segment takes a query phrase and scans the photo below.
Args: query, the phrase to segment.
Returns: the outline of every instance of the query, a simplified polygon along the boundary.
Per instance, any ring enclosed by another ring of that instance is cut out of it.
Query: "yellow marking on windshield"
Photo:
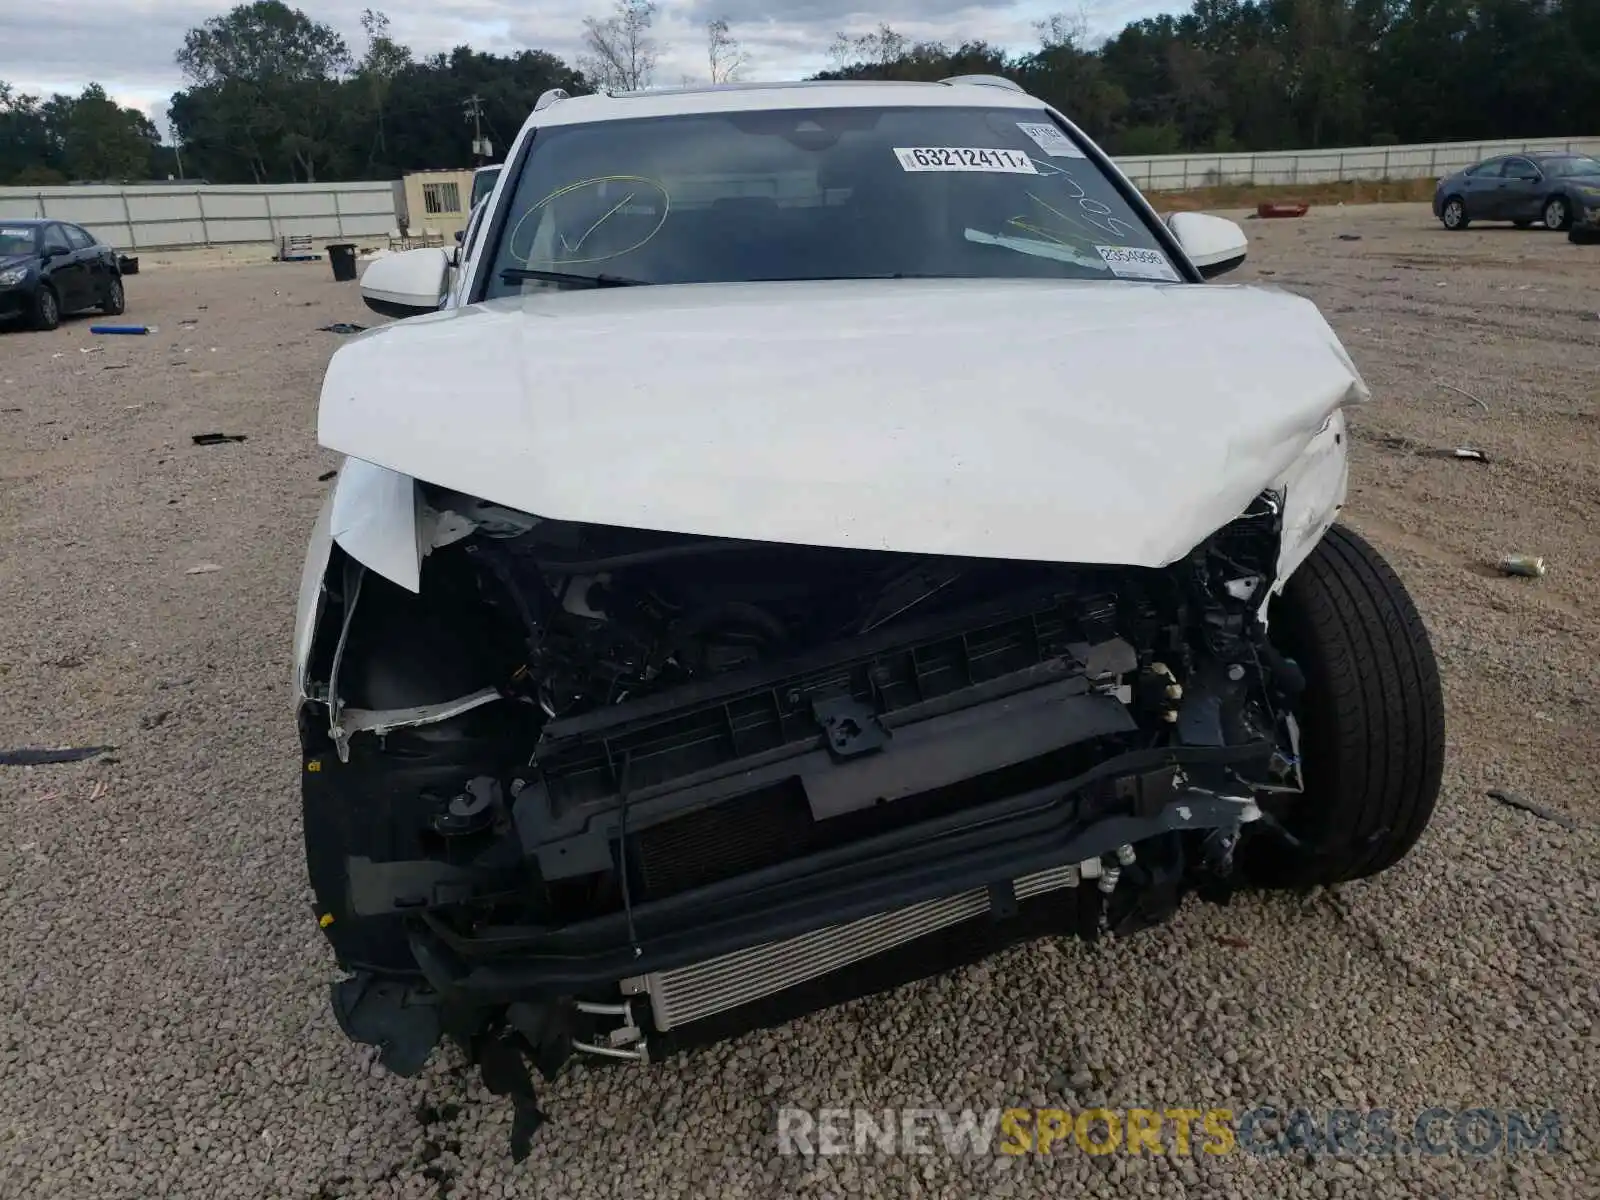
[[[553,202],[576,190],[610,183],[641,184],[661,194],[661,213],[657,224],[636,243],[607,254],[578,257],[551,258],[546,262],[550,267],[604,262],[636,251],[651,241],[665,224],[671,208],[671,195],[662,183],[647,177],[628,175],[609,175],[578,180],[551,191],[528,209],[517,221],[508,239],[508,253],[512,260],[526,266],[531,265],[532,245],[527,246],[527,253],[518,253],[517,246],[526,225]],[[597,219],[573,245],[562,235],[557,235],[564,251],[576,256],[590,236],[638,194],[636,189]]]
[[[1011,217],[1006,223],[1028,233],[1036,235],[1052,244],[1066,246],[1070,245],[1069,241],[1063,238],[1053,231],[1045,229],[1033,223],[1022,217]]]
[[[602,224],[623,207],[632,199],[635,193],[631,192],[592,224],[586,232],[579,238],[577,244],[567,247],[573,254],[581,251],[584,243],[591,234]],[[564,246],[566,244],[563,237]]]
[[[1048,211],[1070,226],[1074,226],[1085,231],[1088,237],[1092,239],[1094,235],[1092,226],[1071,215],[1061,212],[1045,201],[1030,191],[1025,191],[1026,195]]]

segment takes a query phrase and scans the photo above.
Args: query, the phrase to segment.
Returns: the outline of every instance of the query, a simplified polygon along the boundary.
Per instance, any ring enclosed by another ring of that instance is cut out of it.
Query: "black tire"
[[[107,285],[106,294],[99,306],[104,315],[115,316],[123,315],[126,308],[125,290],[120,277],[113,276]]]
[[[1302,669],[1307,683],[1299,713],[1304,794],[1277,798],[1263,804],[1303,845],[1291,849],[1271,830],[1257,826],[1243,849],[1242,866],[1249,881],[1268,887],[1304,887],[1369,877],[1394,865],[1412,849],[1432,815],[1440,788],[1444,753],[1444,708],[1437,662],[1422,618],[1395,572],[1370,544],[1347,528],[1335,524],[1291,578],[1271,611],[1272,640]]]
[[[1550,196],[1544,204],[1541,215],[1542,222],[1545,228],[1552,231],[1565,231],[1570,227],[1572,219],[1572,206],[1564,196]]]
[[[41,331],[55,330],[60,325],[61,313],[59,300],[51,287],[42,284],[36,289],[30,313],[30,323],[33,329]]]
[[[1574,244],[1585,245],[1593,245],[1600,244],[1600,225],[1573,225],[1568,232],[1568,241]]]
[[[1465,230],[1470,223],[1463,198],[1457,195],[1453,195],[1445,198],[1440,211],[1440,219],[1446,230],[1455,231]]]

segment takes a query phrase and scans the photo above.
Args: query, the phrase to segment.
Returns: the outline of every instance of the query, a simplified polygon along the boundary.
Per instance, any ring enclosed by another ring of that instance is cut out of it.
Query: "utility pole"
[[[169,119],[167,126],[167,132],[172,141],[178,174],[178,179],[182,180],[184,176],[181,155],[181,144],[175,127]]]
[[[474,135],[472,145],[472,152],[480,166],[484,160],[492,157],[492,146],[482,135],[482,98],[475,94],[468,98],[463,107],[465,119],[474,124]]]

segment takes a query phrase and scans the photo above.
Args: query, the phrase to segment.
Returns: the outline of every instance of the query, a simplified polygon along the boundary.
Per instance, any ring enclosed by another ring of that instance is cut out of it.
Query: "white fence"
[[[1441,177],[1486,158],[1509,153],[1564,150],[1600,155],[1600,136],[1471,142],[1455,142],[1303,151],[1118,157],[1117,164],[1142,191],[1173,191],[1240,183],[1261,185],[1322,183],[1355,180],[1404,180]]]
[[[50,217],[81,225],[118,250],[165,249],[208,245],[275,242],[282,236],[304,235],[319,239],[382,237],[396,225],[395,185],[389,182],[327,184],[222,186],[173,184],[119,187],[113,186],[0,187],[0,218]]]
[[[280,236],[302,235],[322,239],[381,237],[397,225],[397,185],[389,182],[223,186],[199,185],[0,187],[0,218],[49,216],[81,225],[121,251],[208,245],[276,242]],[[1437,178],[1494,155],[1540,150],[1565,150],[1600,155],[1600,136],[1422,144],[1306,151],[1119,157],[1118,164],[1136,185],[1147,191],[1184,190],[1234,183],[1307,184],[1352,180]]]

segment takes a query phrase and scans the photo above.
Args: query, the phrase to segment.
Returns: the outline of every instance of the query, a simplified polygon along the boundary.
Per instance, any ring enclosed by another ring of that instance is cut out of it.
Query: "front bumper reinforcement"
[[[462,933],[431,905],[418,908],[412,927],[412,948],[428,982],[449,1000],[482,1005],[567,995],[648,973],[671,970],[749,948],[1099,857],[1122,846],[1176,831],[1234,828],[1260,815],[1245,788],[1200,790],[1190,784],[1190,772],[1223,778],[1225,767],[1265,759],[1273,749],[1267,742],[1224,747],[1167,747],[1119,754],[1074,777],[713,884],[631,906],[631,914],[619,912],[557,926],[498,926]],[[392,887],[392,865],[350,860],[351,892],[375,902]],[[458,902],[483,885],[475,871],[431,865],[441,872],[437,900]]]

